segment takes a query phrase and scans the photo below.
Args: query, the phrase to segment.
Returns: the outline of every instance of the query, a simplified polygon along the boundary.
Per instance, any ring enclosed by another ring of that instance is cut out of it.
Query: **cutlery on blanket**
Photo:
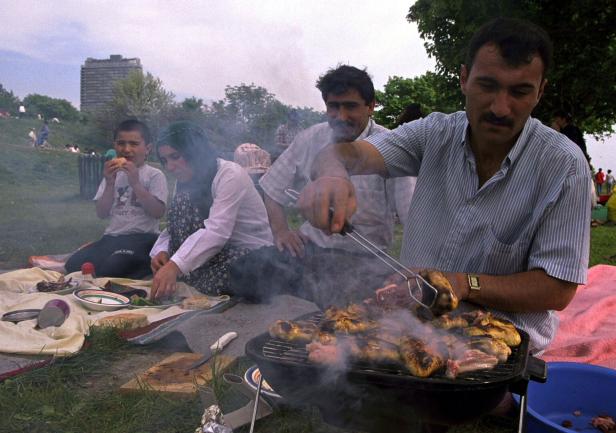
[[[215,354],[221,352],[226,345],[239,335],[235,332],[228,332],[223,335],[215,342],[208,348],[206,348],[201,358],[187,368],[187,370],[191,370],[196,368],[204,364]]]

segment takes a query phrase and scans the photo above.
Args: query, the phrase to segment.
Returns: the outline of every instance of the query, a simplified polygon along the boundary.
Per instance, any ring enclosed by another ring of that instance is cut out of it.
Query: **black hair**
[[[474,34],[469,43],[465,62],[467,69],[471,70],[476,54],[480,48],[487,44],[495,44],[508,65],[515,67],[530,63],[535,55],[539,55],[543,63],[543,77],[546,76],[552,62],[553,46],[549,36],[542,28],[528,21],[510,18],[497,18],[485,24]]]
[[[367,105],[375,101],[375,92],[373,82],[365,69],[362,70],[352,66],[346,65],[341,65],[336,68],[329,70],[316,81],[316,86],[321,92],[323,100],[326,101],[329,94],[339,95],[345,93],[351,89],[356,89]]]
[[[572,120],[572,116],[570,113],[563,109],[558,109],[560,110],[556,110],[553,114],[553,117],[556,117],[565,119],[567,122],[571,122]]]
[[[152,141],[151,133],[147,125],[143,122],[136,119],[127,119],[120,123],[116,129],[114,130],[113,139],[116,140],[119,132],[123,132],[138,131],[141,135],[146,144],[150,144]]]
[[[399,126],[403,124],[423,117],[423,115],[420,104],[416,103],[412,103],[407,105],[400,115],[398,117],[396,121],[396,126]]]
[[[204,130],[196,124],[186,121],[179,121],[171,124],[162,130],[156,142],[156,151],[160,161],[159,147],[167,145],[178,151],[190,166],[194,176],[187,184],[178,184],[178,192],[188,192],[192,202],[198,209],[201,215],[205,220],[209,215],[209,211],[213,201],[211,190],[212,183],[217,171],[217,154],[211,146]]]

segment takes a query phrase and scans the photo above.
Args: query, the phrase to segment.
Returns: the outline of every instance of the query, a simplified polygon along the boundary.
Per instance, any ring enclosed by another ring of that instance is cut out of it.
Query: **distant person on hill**
[[[39,131],[37,142],[37,146],[39,147],[43,147],[48,145],[47,141],[49,136],[50,131],[49,130],[48,122],[49,121],[45,120],[40,130]]]
[[[571,114],[570,114],[564,110],[557,110],[553,115],[552,127],[569,138],[572,141],[578,145],[583,152],[587,160],[590,160],[586,147],[586,143],[582,131],[577,126],[573,124]]]
[[[97,277],[122,277],[141,279],[151,273],[149,253],[159,234],[159,220],[165,213],[168,192],[166,178],[160,170],[146,164],[146,159],[151,149],[151,137],[148,127],[138,120],[126,120],[120,124],[114,133],[114,147],[119,157],[105,162],[103,173],[104,177],[94,198],[97,216],[104,219],[109,218],[110,222],[101,239],[79,250],[69,258],[65,266],[67,273],[78,271],[84,262],[90,262],[94,264]]]
[[[423,115],[420,104],[416,103],[412,103],[407,105],[400,115],[398,117],[396,121],[396,126],[399,126],[405,123],[411,122],[411,121],[419,119],[423,117]]]
[[[595,180],[597,192],[598,195],[602,195],[603,191],[603,186],[606,180],[605,172],[602,171],[602,168],[599,168],[597,173],[595,175]]]
[[[37,143],[37,136],[34,128],[31,128],[28,134],[32,147],[36,147]]]
[[[614,186],[615,180],[614,175],[613,177],[611,169],[608,169],[607,171],[606,180],[605,184],[606,183],[608,194],[611,194]]]

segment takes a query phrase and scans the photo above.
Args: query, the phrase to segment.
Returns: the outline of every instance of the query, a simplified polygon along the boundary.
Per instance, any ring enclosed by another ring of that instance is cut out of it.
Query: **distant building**
[[[99,59],[87,58],[85,62],[81,67],[81,84],[80,107],[81,111],[96,111],[104,107],[106,103],[111,102],[113,95],[113,89],[116,81],[127,78],[132,71],[142,71],[141,63],[139,58],[124,58],[120,55],[112,55],[107,59]]]

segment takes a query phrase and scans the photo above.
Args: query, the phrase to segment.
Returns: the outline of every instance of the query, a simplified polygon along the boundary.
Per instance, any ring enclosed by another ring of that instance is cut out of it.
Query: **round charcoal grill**
[[[328,423],[346,428],[354,428],[366,431],[407,431],[409,426],[419,423],[449,425],[471,421],[495,408],[509,390],[522,396],[519,425],[519,432],[523,431],[526,406],[526,390],[529,380],[544,382],[546,378],[545,362],[528,354],[529,336],[523,331],[519,331],[523,342],[513,350],[507,361],[489,370],[480,370],[463,374],[454,379],[450,379],[441,374],[426,378],[414,377],[401,367],[352,363],[344,369],[327,368],[310,362],[304,345],[296,345],[270,337],[268,333],[262,334],[249,341],[246,346],[246,352],[257,364],[267,382],[291,404],[301,405],[310,404],[317,406]],[[323,313],[314,313],[295,320],[309,320],[318,325]]]

